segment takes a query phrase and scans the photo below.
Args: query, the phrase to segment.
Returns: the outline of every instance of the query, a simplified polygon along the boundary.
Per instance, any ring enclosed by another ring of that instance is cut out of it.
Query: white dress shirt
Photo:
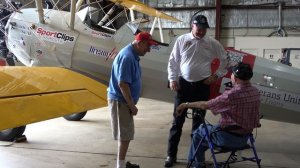
[[[181,76],[186,80],[190,82],[194,82],[202,80],[212,75],[211,72],[211,64],[213,59],[217,58],[220,60],[220,64],[219,68],[215,73],[219,78],[225,75],[227,71],[227,64],[228,62],[226,52],[222,45],[216,40],[206,35],[201,39],[196,39],[191,32],[186,34],[179,36],[175,43],[172,51],[170,55],[168,66],[168,77],[169,81],[177,81],[179,76]]]

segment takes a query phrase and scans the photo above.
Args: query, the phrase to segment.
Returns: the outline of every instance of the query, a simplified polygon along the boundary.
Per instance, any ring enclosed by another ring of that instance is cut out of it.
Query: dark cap
[[[140,41],[144,40],[142,41],[147,41],[149,45],[158,45],[158,43],[154,40],[152,38],[151,34],[150,34],[146,32],[142,32],[138,33],[135,37],[135,40]]]
[[[209,25],[207,19],[204,15],[198,15],[194,17],[192,23],[193,25],[194,23],[197,27],[202,28],[209,28]]]
[[[245,63],[239,63],[232,68],[232,72],[236,78],[243,80],[250,80],[252,78],[253,74],[253,73],[252,69],[250,65]]]

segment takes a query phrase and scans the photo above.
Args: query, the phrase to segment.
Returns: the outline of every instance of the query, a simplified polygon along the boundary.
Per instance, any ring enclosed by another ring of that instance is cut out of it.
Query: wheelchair
[[[213,132],[210,134],[208,130],[206,122],[204,121],[202,125],[202,128],[203,126],[205,132],[205,136],[203,137],[202,138],[197,146],[196,151],[192,158],[192,159],[188,164],[186,168],[191,168],[192,166],[198,151],[200,147],[204,141],[205,140],[207,141],[209,149],[211,153],[211,157],[213,160],[213,164],[214,168],[230,168],[230,164],[236,163],[238,162],[249,161],[256,162],[258,168],[262,168],[260,164],[261,160],[258,156],[255,146],[255,140],[252,133],[246,135],[248,140],[247,144],[245,146],[238,148],[229,148],[215,145],[212,140],[211,134],[215,133]],[[246,150],[247,149],[251,149],[253,153],[254,154],[250,157],[246,157],[242,156],[238,157],[240,151]],[[216,158],[217,153],[218,154],[222,154],[223,153],[230,153],[226,160],[224,161],[218,162]]]

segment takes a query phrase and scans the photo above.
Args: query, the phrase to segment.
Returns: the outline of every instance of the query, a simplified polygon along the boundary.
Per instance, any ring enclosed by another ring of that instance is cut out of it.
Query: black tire
[[[8,57],[7,56],[6,61],[9,66],[15,66],[15,62],[13,57]]]
[[[26,124],[25,126],[22,126],[14,128],[8,129],[1,131],[0,132],[0,141],[14,141],[16,138],[21,137],[24,132],[26,128]]]
[[[85,111],[86,112],[82,112],[69,115],[64,116],[65,119],[69,121],[79,121],[85,116],[87,112]]]

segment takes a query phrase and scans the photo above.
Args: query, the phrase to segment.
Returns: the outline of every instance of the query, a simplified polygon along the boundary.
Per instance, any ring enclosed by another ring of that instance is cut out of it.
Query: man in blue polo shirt
[[[126,154],[129,146],[130,141],[134,139],[134,125],[133,116],[137,115],[138,109],[136,106],[140,95],[141,89],[141,70],[139,62],[140,60],[139,56],[144,56],[148,52],[150,52],[150,46],[159,44],[155,41],[154,41],[149,33],[145,32],[141,32],[135,36],[135,40],[130,44],[123,48],[116,57],[113,63],[112,68],[108,91],[108,105],[111,112],[111,121],[113,137],[116,140],[118,140],[118,149],[117,164],[117,168],[139,168],[139,165],[133,164],[125,161]]]

